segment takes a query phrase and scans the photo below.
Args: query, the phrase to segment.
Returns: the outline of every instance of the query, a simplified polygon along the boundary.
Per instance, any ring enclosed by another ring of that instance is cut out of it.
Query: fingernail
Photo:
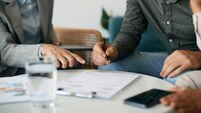
[[[175,77],[172,75],[167,76],[170,78],[171,78]]]
[[[164,76],[162,77],[167,77],[167,74],[165,73],[161,74]]]
[[[85,64],[87,62],[84,60],[82,60],[82,63]]]

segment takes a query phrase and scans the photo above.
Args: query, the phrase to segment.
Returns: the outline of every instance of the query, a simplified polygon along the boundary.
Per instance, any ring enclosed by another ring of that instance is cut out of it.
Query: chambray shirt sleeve
[[[195,13],[193,16],[194,30],[195,28],[196,38],[197,45],[201,51],[201,12],[198,13]]]

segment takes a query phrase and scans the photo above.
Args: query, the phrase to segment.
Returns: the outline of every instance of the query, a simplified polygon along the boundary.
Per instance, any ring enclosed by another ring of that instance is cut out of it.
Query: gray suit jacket
[[[0,8],[0,62],[0,76],[11,76],[16,74],[17,68],[22,67],[24,67],[25,61],[30,60],[36,61],[39,60],[38,55],[38,50],[40,46],[40,44],[32,45],[27,45],[23,44],[24,40],[24,36],[22,26],[21,18],[18,5],[16,1],[17,0],[0,0],[1,3]],[[42,30],[42,37],[45,43],[52,43],[56,40],[55,35],[53,30],[52,21],[53,6],[54,0],[37,0],[38,5],[39,9],[40,18]]]

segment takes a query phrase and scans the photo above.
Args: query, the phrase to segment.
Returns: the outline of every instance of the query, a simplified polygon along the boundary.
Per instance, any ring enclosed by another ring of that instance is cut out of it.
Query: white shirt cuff
[[[196,39],[197,45],[199,48],[200,50],[201,48],[201,12],[193,14],[193,22],[196,35]]]

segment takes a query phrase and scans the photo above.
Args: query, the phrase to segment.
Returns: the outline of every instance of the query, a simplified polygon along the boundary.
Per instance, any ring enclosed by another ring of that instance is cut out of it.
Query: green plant
[[[109,14],[108,14],[104,8],[102,8],[102,13],[101,20],[101,24],[104,29],[108,30],[109,19],[111,18]]]

